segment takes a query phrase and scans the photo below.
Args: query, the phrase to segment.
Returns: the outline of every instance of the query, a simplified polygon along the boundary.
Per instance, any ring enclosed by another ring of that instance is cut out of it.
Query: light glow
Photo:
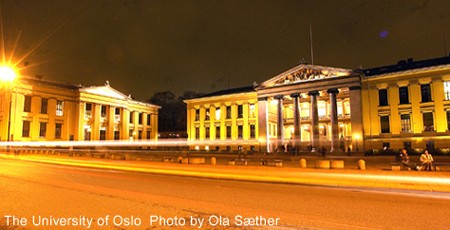
[[[11,82],[16,78],[16,74],[14,70],[11,68],[7,66],[0,66],[0,80],[4,82]]]

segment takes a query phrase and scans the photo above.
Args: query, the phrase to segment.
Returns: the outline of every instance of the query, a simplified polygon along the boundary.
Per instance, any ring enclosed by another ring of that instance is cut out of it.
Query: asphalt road
[[[446,195],[437,196],[430,193],[359,190],[306,186],[230,181],[171,176],[60,166],[20,161],[0,159],[0,229],[88,229],[156,229],[197,229],[202,221],[201,229],[446,229],[450,224],[450,198]],[[47,218],[52,222],[46,223]]]

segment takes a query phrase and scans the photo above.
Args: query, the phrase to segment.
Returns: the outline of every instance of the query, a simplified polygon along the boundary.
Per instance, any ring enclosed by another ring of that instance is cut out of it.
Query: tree
[[[155,93],[151,98],[146,101],[150,103],[161,106],[158,117],[158,132],[175,132],[186,131],[187,127],[186,119],[187,119],[186,105],[184,104],[183,100],[197,97],[201,95],[192,91],[188,91],[184,92],[182,96],[178,97],[173,93],[169,91],[164,91]]]

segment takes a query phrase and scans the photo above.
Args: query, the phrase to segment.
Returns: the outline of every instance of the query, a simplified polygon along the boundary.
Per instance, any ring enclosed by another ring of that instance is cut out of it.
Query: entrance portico
[[[259,140],[269,151],[287,151],[291,148],[315,151],[319,148],[324,147],[333,152],[352,148],[355,144],[352,135],[357,134],[362,134],[361,99],[360,101],[361,78],[360,74],[351,70],[311,65],[299,65],[259,85],[256,89],[258,98]]]

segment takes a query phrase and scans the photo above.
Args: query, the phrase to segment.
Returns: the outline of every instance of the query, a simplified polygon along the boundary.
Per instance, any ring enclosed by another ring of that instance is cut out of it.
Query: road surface
[[[253,229],[444,229],[450,227],[450,195],[422,192],[399,192],[376,190],[362,190],[233,181],[159,175],[108,170],[101,170],[0,159],[0,229],[181,229]]]

